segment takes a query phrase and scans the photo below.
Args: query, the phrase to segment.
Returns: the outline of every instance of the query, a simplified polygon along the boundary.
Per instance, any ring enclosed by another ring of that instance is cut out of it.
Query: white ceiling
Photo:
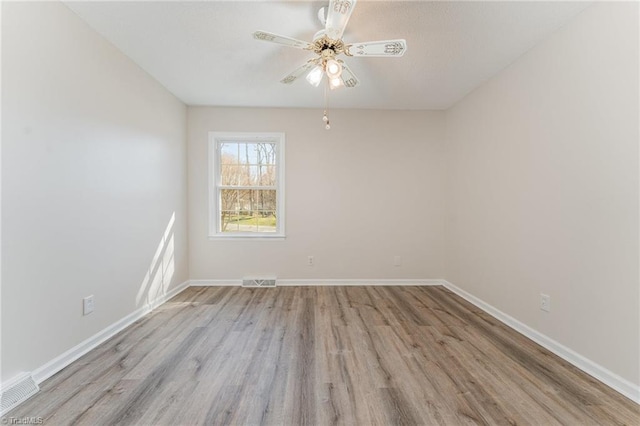
[[[251,33],[262,30],[310,41],[321,26],[316,16],[319,9],[329,1],[236,1],[189,2],[185,1],[103,2],[83,1],[66,3],[72,10],[179,98],[189,105],[282,107],[323,107],[323,89],[311,87],[303,78],[290,85],[278,83],[281,78],[313,56],[310,52],[254,40]],[[330,107],[394,109],[446,109],[505,67],[587,7],[589,2],[549,2],[371,1],[359,0],[343,37],[346,43],[398,38],[407,39],[408,49],[403,58],[346,58],[348,65],[361,81],[361,86],[332,91],[329,96]]]

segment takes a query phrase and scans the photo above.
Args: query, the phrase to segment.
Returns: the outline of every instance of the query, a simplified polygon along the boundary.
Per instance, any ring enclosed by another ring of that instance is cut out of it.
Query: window
[[[240,237],[259,238],[284,238],[284,133],[221,133],[211,132],[209,139],[210,177],[210,237],[219,238],[236,238]]]

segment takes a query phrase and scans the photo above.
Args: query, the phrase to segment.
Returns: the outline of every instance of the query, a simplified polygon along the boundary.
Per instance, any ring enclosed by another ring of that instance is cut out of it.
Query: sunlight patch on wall
[[[166,294],[173,278],[175,270],[175,253],[174,234],[175,212],[173,212],[163,235],[156,250],[136,297],[136,306],[149,305],[153,301]]]

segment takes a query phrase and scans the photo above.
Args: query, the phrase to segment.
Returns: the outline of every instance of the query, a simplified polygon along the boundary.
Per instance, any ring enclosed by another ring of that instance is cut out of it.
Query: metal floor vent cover
[[[7,383],[3,385],[1,392],[1,404],[0,415],[3,415],[35,394],[39,391],[39,387],[31,375],[27,373],[23,373]]]
[[[242,283],[242,287],[276,287],[276,278],[256,278],[250,277],[248,278],[243,278]]]

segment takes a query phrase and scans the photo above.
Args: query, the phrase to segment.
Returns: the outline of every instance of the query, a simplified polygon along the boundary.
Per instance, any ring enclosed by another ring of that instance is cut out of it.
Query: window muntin
[[[280,133],[223,134],[214,132],[210,136],[211,177],[210,177],[212,204],[210,215],[210,237],[284,237],[284,135]]]

